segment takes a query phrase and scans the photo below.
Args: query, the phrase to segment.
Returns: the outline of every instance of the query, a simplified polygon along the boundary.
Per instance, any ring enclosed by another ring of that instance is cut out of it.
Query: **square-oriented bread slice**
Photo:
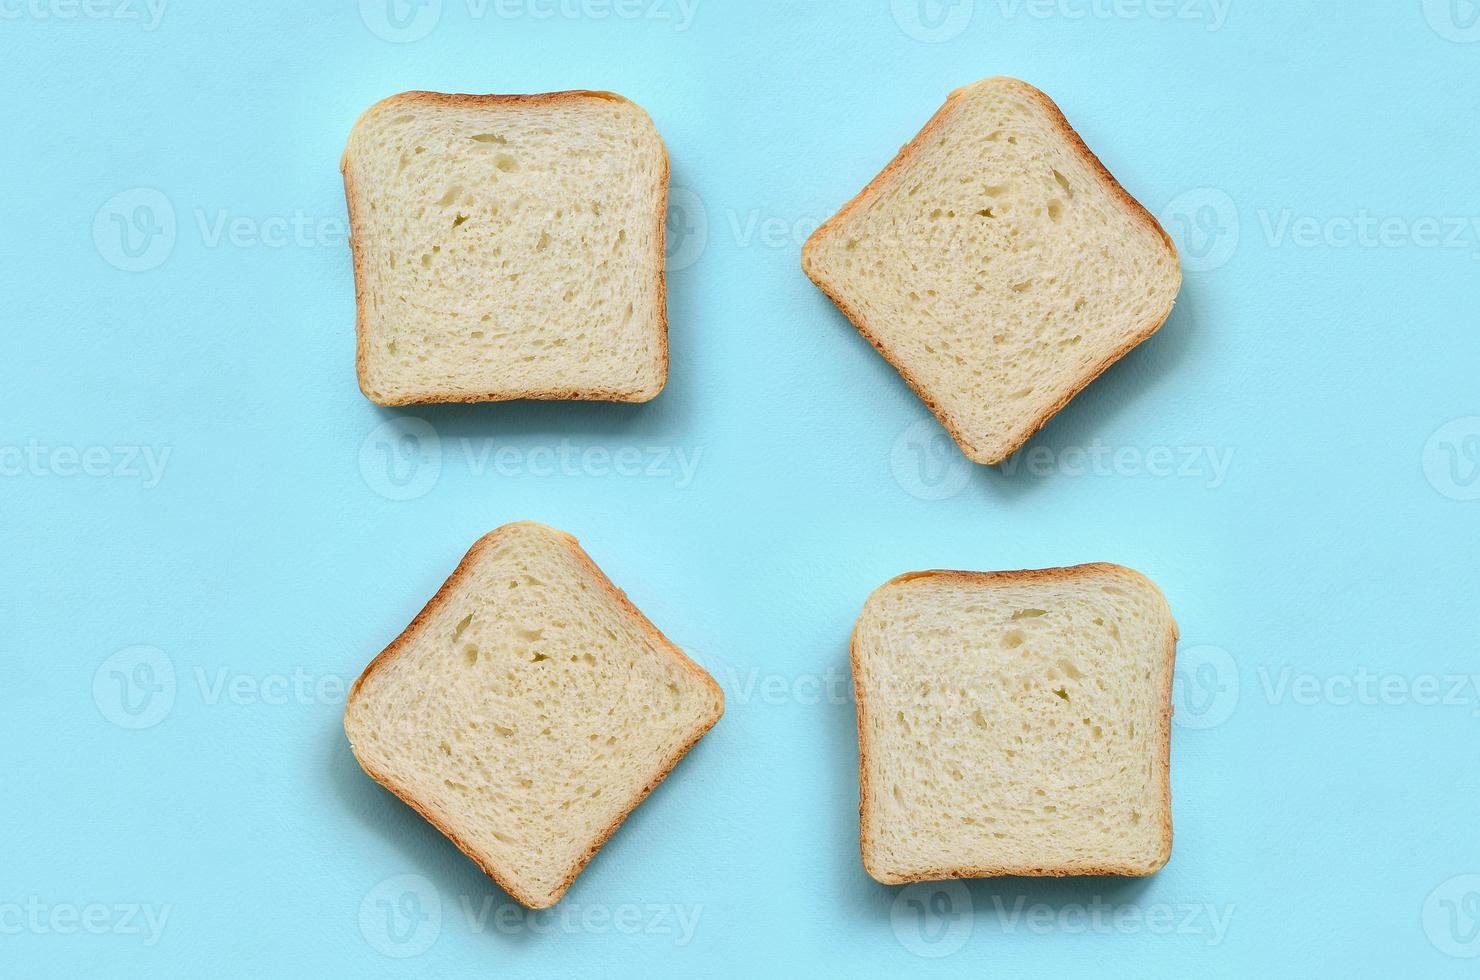
[[[905,379],[974,462],[996,463],[1006,459],[1089,382],[1160,327],[1169,315],[1182,278],[1175,247],[1156,220],[1117,183],[1044,93],[1016,79],[992,78],[955,91],[921,131],[869,185],[812,235],[803,248],[802,268]]]
[[[1166,863],[1171,847],[1169,760],[1172,670],[1177,629],[1164,597],[1148,579],[1119,565],[1099,564],[1056,569],[989,573],[934,571],[902,575],[872,593],[853,632],[852,656],[859,724],[862,856],[867,872],[883,883],[1000,875],[1150,875]]]
[[[661,634],[599,570],[571,536],[534,522],[502,526],[478,541],[412,624],[366,668],[349,693],[343,724],[354,752],[366,772],[427,818],[519,902],[534,909],[552,906],[620,823],[723,713],[723,694],[714,680]]]
[[[664,234],[669,166],[665,147],[651,119],[639,106],[613,93],[577,91],[521,96],[402,93],[375,104],[354,124],[342,162],[351,227],[357,299],[357,364],[360,386],[368,397],[382,405],[491,401],[521,398],[648,401],[665,385],[668,365]]]

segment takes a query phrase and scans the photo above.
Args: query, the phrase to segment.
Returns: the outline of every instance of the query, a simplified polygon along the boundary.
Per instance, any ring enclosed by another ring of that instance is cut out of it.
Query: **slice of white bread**
[[[1160,327],[1169,315],[1182,278],[1175,247],[1156,220],[1116,182],[1044,93],[1016,79],[992,78],[955,91],[921,131],[867,187],[808,238],[802,253],[803,269],[906,380],[974,462],[997,464],[1012,454],[1089,382]]]
[[[663,636],[599,570],[571,536],[534,522],[501,527],[478,541],[412,624],[366,668],[349,693],[343,726],[364,770],[428,819],[522,905],[536,909],[552,906],[629,812],[653,789],[723,713],[723,694],[713,679]]]
[[[637,105],[613,93],[576,91],[527,96],[471,95],[408,92],[382,100],[363,114],[350,134],[342,162],[350,220],[357,298],[357,368],[361,390],[379,405],[492,401],[521,398],[648,401],[663,389],[668,371],[664,237],[669,166],[664,145],[649,116]]]
[[[862,857],[868,873],[883,883],[1000,875],[1150,875],[1166,863],[1171,847],[1169,760],[1172,673],[1177,628],[1162,594],[1148,579],[1119,565],[1099,564],[1044,570],[989,573],[934,571],[902,575],[871,594],[852,635],[852,657],[859,725]]]

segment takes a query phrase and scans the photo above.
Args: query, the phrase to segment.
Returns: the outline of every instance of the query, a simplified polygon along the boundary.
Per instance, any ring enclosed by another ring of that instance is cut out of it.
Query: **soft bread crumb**
[[[1015,79],[994,78],[960,89],[872,183],[812,235],[803,250],[803,268],[911,384],[974,462],[997,463],[1012,454],[1078,390],[1164,323],[1182,280],[1175,248],[1156,220],[1114,181],[1043,92]]]
[[[1171,674],[1176,625],[1159,590],[1132,570],[1104,564],[1037,571],[993,573],[931,572],[900,576],[871,594],[853,633],[852,654],[859,716],[862,854],[868,873],[884,883],[989,875],[1151,874],[1167,862],[1171,844],[1169,758]]]
[[[478,542],[434,599],[399,638],[369,666],[351,690],[343,722],[352,747],[365,770],[433,822],[517,900],[533,909],[553,905],[610,833],[722,713],[723,696],[713,679],[678,650],[619,593],[569,536],[537,523],[507,524]]]

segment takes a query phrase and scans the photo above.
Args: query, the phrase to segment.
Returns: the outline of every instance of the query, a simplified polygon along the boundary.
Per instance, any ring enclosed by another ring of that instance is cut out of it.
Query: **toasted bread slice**
[[[925,127],[871,183],[812,235],[803,247],[803,269],[903,376],[974,462],[997,463],[1008,457],[1089,382],[1160,327],[1169,314],[1182,280],[1175,246],[1154,218],[1117,183],[1046,95],[1022,81],[995,77],[955,91]]]
[[[379,404],[494,401],[519,398],[645,401],[657,395],[666,382],[668,358],[664,273],[668,159],[662,140],[648,115],[634,103],[612,93],[579,91],[525,96],[483,96],[409,92],[386,99],[366,111],[352,129],[342,163],[350,218],[357,296],[357,369],[363,393]]]
[[[723,713],[723,694],[713,679],[664,637],[597,568],[572,537],[538,523],[506,524],[480,540],[404,633],[371,662],[350,690],[343,723],[353,750],[365,771],[432,822],[516,900],[532,909],[553,906],[613,831]]]
[[[860,745],[861,845],[866,871],[883,883],[1000,875],[1149,875],[1164,865],[1171,851],[1169,760],[1172,671],[1177,628],[1162,594],[1142,575],[1117,565],[1098,564],[1033,571],[982,573],[938,571],[900,575],[871,594],[853,633],[852,650]]]

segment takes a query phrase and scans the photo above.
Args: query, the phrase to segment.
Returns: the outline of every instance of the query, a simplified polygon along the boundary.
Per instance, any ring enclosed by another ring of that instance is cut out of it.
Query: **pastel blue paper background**
[[[1476,621],[1480,340],[1475,187],[1477,36],[1464,3],[1083,2],[861,3],[660,2],[651,16],[599,16],[606,4],[444,0],[398,35],[376,3],[169,3],[157,25],[43,3],[0,3],[3,353],[0,357],[0,659],[0,972],[16,976],[951,975],[1472,975],[1480,949],[1480,783]],[[1041,566],[1114,560],[1151,574],[1169,596],[1184,632],[1172,761],[1176,844],[1170,865],[1150,881],[990,881],[903,894],[870,881],[857,858],[854,710],[839,696],[851,623],[870,589],[905,569]],[[352,370],[353,296],[337,158],[357,112],[396,90],[529,92],[609,87],[645,105],[669,144],[674,178],[671,382],[652,405],[502,405],[383,412],[359,395]],[[940,441],[923,407],[798,270],[799,240],[879,169],[954,87],[996,73],[1045,88],[1130,191],[1167,219],[1189,263],[1171,322],[1054,419],[1011,473],[967,466]],[[728,713],[582,874],[556,916],[525,917],[440,835],[359,772],[339,730],[342,687],[412,617],[478,534],[523,517],[570,529],[618,584],[727,688]],[[118,698],[139,644],[147,665],[174,667],[174,701],[145,729]],[[429,422],[437,443],[394,442],[421,495],[400,501],[377,426],[408,416]],[[622,475],[587,453],[569,475],[546,470],[564,438],[578,451],[635,449],[655,475]],[[135,233],[166,215],[176,233],[130,265],[114,215]],[[407,890],[441,915],[399,928],[384,917]],[[128,455],[169,452],[158,485]],[[1106,925],[1080,914],[1098,902],[1122,908]],[[107,0],[86,10],[126,15],[144,8]],[[130,904],[168,918],[152,933]],[[90,448],[97,476],[73,471]]]

